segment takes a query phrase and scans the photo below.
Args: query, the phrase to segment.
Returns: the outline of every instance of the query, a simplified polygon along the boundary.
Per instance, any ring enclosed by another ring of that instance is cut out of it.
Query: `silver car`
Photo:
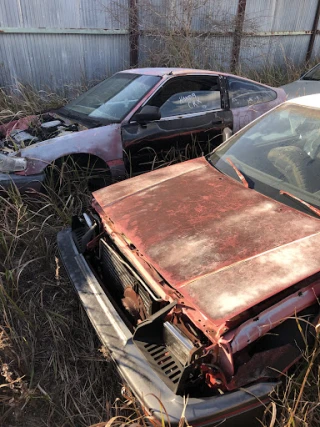
[[[307,72],[301,76],[298,80],[283,86],[281,86],[287,94],[287,99],[290,99],[302,96],[311,94],[320,93],[320,64],[318,64]]]

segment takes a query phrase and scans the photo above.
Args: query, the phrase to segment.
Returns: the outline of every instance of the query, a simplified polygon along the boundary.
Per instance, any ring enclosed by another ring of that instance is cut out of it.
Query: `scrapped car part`
[[[101,171],[101,164],[106,167],[109,183],[174,163],[183,159],[197,157],[209,152],[246,124],[284,100],[285,94],[282,89],[276,89],[243,78],[222,73],[202,70],[171,68],[146,68],[144,69],[126,70],[118,73],[94,87],[60,109],[50,113],[26,117],[0,126],[0,187],[5,189],[14,184],[23,192],[29,188],[40,190],[49,173],[47,169],[62,163],[65,158],[76,157],[72,162],[76,163],[79,157],[95,157]],[[16,165],[24,163],[23,169]],[[15,163],[14,159],[22,159]]]
[[[172,425],[177,425],[184,407],[184,397],[189,396],[185,414],[190,425],[250,425],[259,413],[283,375],[301,358],[307,346],[313,344],[320,313],[320,257],[318,249],[320,242],[320,151],[314,147],[309,162],[304,161],[310,150],[309,137],[314,141],[313,130],[319,128],[320,119],[319,96],[312,96],[286,102],[252,122],[213,151],[210,155],[146,174],[94,192],[92,207],[82,215],[73,218],[72,227],[58,233],[58,246],[64,265],[86,311],[102,343],[109,349],[123,377],[146,410],[160,421],[164,416],[159,405],[160,400]],[[281,157],[282,167],[278,166],[278,152],[289,154]]]
[[[320,64],[318,64],[310,70],[305,73],[297,80],[291,83],[281,86],[281,87],[286,93],[288,99],[292,99],[298,97],[303,96],[320,93]]]

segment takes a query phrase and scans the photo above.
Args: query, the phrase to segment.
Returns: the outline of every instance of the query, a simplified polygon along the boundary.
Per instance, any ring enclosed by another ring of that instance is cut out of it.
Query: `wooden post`
[[[315,16],[312,30],[309,42],[309,44],[306,56],[306,60],[307,64],[309,62],[311,58],[317,32],[320,14],[320,0],[318,0],[318,3]]]
[[[139,38],[138,23],[138,0],[129,0],[129,34],[130,56],[130,67],[137,67],[138,65]]]
[[[244,20],[247,0],[239,0],[238,4],[237,15],[235,25],[233,45],[231,63],[231,72],[235,72],[238,66],[239,62],[240,51]]]

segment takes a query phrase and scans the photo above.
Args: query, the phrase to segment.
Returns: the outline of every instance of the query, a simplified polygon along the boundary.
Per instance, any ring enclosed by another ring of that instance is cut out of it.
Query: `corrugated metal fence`
[[[319,55],[320,43],[320,29],[319,24],[320,0],[40,0],[0,0],[0,86],[12,85],[17,81],[30,84],[38,88],[49,87],[55,91],[65,85],[99,80],[118,70],[137,65],[176,65],[234,70],[239,66],[257,68],[273,62],[281,66],[288,59],[298,65]]]

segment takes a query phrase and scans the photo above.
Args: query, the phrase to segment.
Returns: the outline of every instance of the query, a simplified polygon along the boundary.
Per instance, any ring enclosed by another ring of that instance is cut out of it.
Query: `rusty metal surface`
[[[247,0],[238,0],[237,17],[236,15],[235,25],[233,45],[232,52],[231,65],[231,69],[234,73],[239,64],[239,58],[240,54],[241,42],[242,35],[246,8]]]
[[[316,282],[295,293],[284,299],[256,317],[247,321],[237,328],[236,332],[232,331],[228,332],[222,339],[226,342],[230,341],[231,345],[232,353],[236,353],[244,348],[249,344],[267,333],[281,323],[284,318],[288,318],[295,315],[304,309],[316,303],[320,293],[320,282],[316,280]]]
[[[117,232],[126,236],[150,264],[189,301],[198,307],[203,314],[213,320],[216,326],[222,325],[225,321],[265,298],[275,294],[319,270],[320,256],[316,249],[320,242],[320,224],[319,220],[266,197],[221,174],[201,158],[161,171],[149,174],[134,180],[95,192],[94,197],[106,216],[114,221]]]
[[[138,7],[137,0],[129,0],[129,12],[128,10],[129,18],[129,33],[130,55],[130,67],[137,67],[138,65],[139,42],[139,22]]]
[[[71,34],[94,35],[125,35],[129,33],[128,30],[122,29],[111,29],[101,28],[97,29],[85,28],[46,28],[42,27],[38,28],[33,28],[11,27],[0,27],[0,33],[5,34],[56,34],[54,35],[63,34]]]

